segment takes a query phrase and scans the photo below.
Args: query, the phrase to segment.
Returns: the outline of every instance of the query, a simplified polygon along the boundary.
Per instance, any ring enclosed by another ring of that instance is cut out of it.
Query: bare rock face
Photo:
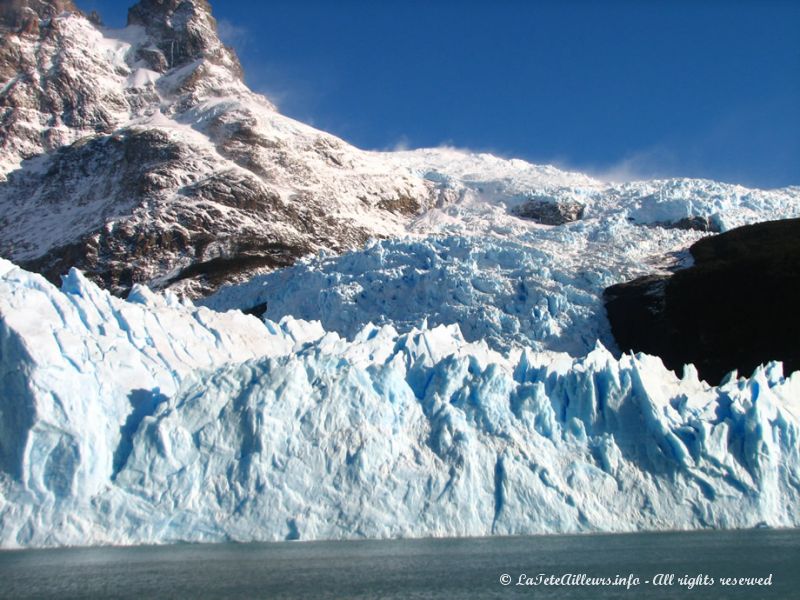
[[[741,227],[719,235],[702,239],[690,248],[695,264],[670,276],[650,276],[610,287],[605,292],[606,307],[614,336],[623,351],[645,352],[660,356],[668,367],[677,371],[685,364],[692,363],[709,383],[716,384],[730,371],[735,370],[747,376],[759,365],[774,360],[783,360],[786,373],[800,369],[800,314],[797,309],[800,304],[800,218]]]
[[[85,135],[101,132],[110,132],[120,120],[120,113],[129,113],[126,90],[112,88],[99,82],[108,77],[109,65],[97,48],[82,47],[73,41],[67,23],[84,20],[71,1],[24,0],[4,8],[0,20],[8,29],[0,39],[0,79],[5,85],[0,93],[0,151],[5,156],[23,159],[54,150]],[[72,17],[56,18],[70,13]]]
[[[4,0],[0,7],[0,28],[7,32],[12,32],[32,34],[38,31],[38,20],[52,18],[66,11],[79,12],[72,0]]]
[[[576,202],[558,201],[535,198],[513,208],[511,212],[516,216],[525,219],[529,219],[541,224],[554,226],[572,222],[582,219],[585,211],[585,206]]]
[[[153,70],[162,72],[175,67],[184,65],[192,61],[204,59],[216,64],[226,65],[241,77],[241,66],[235,54],[221,43],[216,34],[216,22],[211,14],[211,7],[206,0],[142,0],[128,11],[128,24],[143,26],[153,41],[153,45],[141,48],[137,56],[146,61]]]
[[[370,238],[402,232],[405,221],[429,207],[434,190],[407,169],[392,167],[336,138],[279,115],[266,99],[253,93],[244,85],[239,60],[219,39],[209,5],[205,0],[143,0],[129,10],[129,27],[119,32],[98,29],[98,17],[86,18],[68,0],[27,0],[2,4],[0,47],[0,254],[55,281],[73,265],[83,269],[95,281],[123,296],[135,282],[200,296],[227,282],[241,281],[255,273],[291,264],[298,257],[321,250],[338,252],[361,245]]]
[[[704,232],[721,233],[722,229],[719,222],[713,218],[705,216],[688,216],[673,222],[658,222],[654,225],[669,229],[691,230]]]

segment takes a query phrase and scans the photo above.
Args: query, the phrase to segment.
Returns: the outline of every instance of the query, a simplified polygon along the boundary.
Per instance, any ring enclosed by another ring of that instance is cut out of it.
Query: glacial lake
[[[499,538],[193,545],[149,547],[0,551],[0,598],[26,599],[109,598],[276,599],[312,598],[323,599],[430,599],[553,598],[576,599],[637,598],[747,599],[800,598],[800,530],[756,530],[725,532],[686,532],[541,536]],[[754,578],[735,587],[722,585],[721,578]],[[771,585],[752,585],[760,578]],[[599,585],[596,578],[606,578],[606,585]]]

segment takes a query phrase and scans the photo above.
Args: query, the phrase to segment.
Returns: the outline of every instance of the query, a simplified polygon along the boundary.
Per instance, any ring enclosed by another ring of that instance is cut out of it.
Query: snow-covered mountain
[[[288,265],[297,257],[322,248],[334,251],[357,246],[370,237],[401,233],[408,216],[427,208],[432,186],[405,169],[358,150],[336,138],[279,115],[266,99],[245,87],[237,58],[218,38],[209,5],[205,1],[144,0],[129,10],[129,27],[120,31],[105,30],[77,12],[70,2],[22,2],[16,13],[5,16],[0,59],[0,149],[0,254],[56,278],[76,264],[113,291],[126,292],[137,280],[166,285],[177,282],[196,294],[257,268]]]
[[[549,167],[446,148],[400,152],[368,152],[283,116],[244,85],[238,59],[218,39],[208,3],[201,0],[143,0],[131,9],[127,29],[107,30],[66,0],[17,0],[0,6],[0,254],[0,313],[0,546],[527,533],[709,527],[797,526],[800,504],[800,375],[786,376],[776,362],[710,387],[690,365],[679,378],[652,356],[619,355],[603,308],[602,290],[615,283],[688,264],[688,246],[715,230],[800,215],[800,187],[763,191],[698,179],[611,183]]]
[[[339,139],[280,115],[271,103],[245,86],[237,56],[220,42],[208,3],[202,0],[143,0],[130,9],[128,28],[114,31],[79,13],[70,0],[16,0],[0,14],[0,255],[56,281],[73,266],[81,267],[92,280],[121,295],[137,282],[184,292],[194,297],[213,291],[222,283],[247,280],[253,274],[288,265],[303,255],[358,249],[369,239],[447,231],[461,234],[512,233],[533,230],[530,219],[553,223],[574,219],[630,218],[638,224],[673,223],[716,229],[763,218],[764,211],[773,211],[774,218],[797,213],[798,190],[761,191],[703,181],[680,180],[615,185],[548,167],[445,149],[395,153],[364,152]]]

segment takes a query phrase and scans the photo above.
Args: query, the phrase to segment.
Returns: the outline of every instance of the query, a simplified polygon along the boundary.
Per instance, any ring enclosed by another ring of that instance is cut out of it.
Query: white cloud
[[[656,145],[647,148],[631,152],[615,162],[604,164],[585,164],[576,163],[568,159],[559,158],[545,162],[563,170],[584,173],[598,180],[616,183],[660,179],[687,175],[681,172],[680,163],[675,153],[663,145]]]
[[[401,135],[394,143],[382,149],[384,151],[391,151],[398,152],[407,151],[413,148],[409,138],[405,135]]]
[[[244,27],[237,25],[226,19],[222,19],[217,22],[218,34],[221,40],[227,45],[237,47],[245,46],[249,36],[247,29]]]

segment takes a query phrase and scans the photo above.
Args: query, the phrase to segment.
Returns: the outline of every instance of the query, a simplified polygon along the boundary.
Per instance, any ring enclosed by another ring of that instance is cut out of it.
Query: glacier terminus
[[[731,372],[716,386],[705,381],[691,364],[675,373],[656,356],[619,351],[602,302],[605,288],[653,273],[667,273],[691,265],[690,245],[707,236],[766,221],[800,217],[800,186],[765,191],[697,178],[614,182],[518,160],[448,148],[388,152],[366,151],[280,114],[272,103],[245,86],[237,56],[219,40],[207,1],[143,0],[132,8],[126,29],[107,29],[66,0],[24,1],[0,13],[0,165],[0,547],[503,535],[800,526],[800,373],[788,373],[772,355],[752,373]]]
[[[400,333],[390,325],[366,325],[349,340],[314,323],[285,317],[278,323],[233,311],[220,313],[137,288],[128,300],[115,298],[72,270],[61,288],[5,262],[0,287],[3,404],[0,497],[0,541],[4,547],[162,542],[477,535],[710,527],[797,526],[800,374],[784,377],[780,363],[769,364],[745,379],[732,376],[717,388],[701,382],[690,366],[680,379],[655,357],[625,355],[618,359],[600,344],[581,357],[520,347],[502,354],[482,341],[467,342],[457,325],[419,326]]]

